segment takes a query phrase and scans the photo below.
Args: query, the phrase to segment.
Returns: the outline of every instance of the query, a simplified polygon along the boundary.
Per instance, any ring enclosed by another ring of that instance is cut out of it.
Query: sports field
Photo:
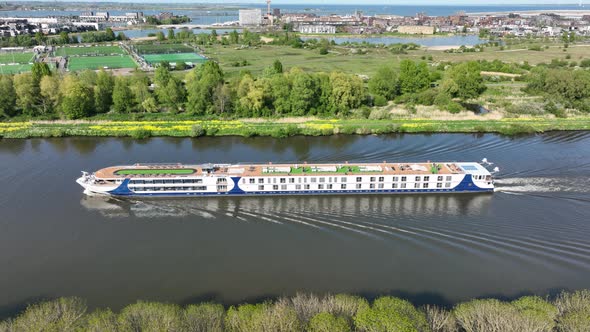
[[[115,55],[113,56],[104,56],[82,57],[73,57],[69,58],[68,63],[68,69],[71,71],[77,71],[86,69],[97,70],[95,69],[108,68],[112,69],[119,68],[133,68],[138,67],[129,55]]]
[[[189,53],[194,52],[194,48],[180,44],[140,44],[135,46],[136,51],[140,54],[151,54],[184,53]]]
[[[27,64],[31,62],[33,62],[33,53],[31,52],[1,52],[0,55],[0,63],[5,64],[11,64],[16,63]]]
[[[23,64],[7,65],[3,64],[1,65],[0,66],[0,74],[14,74],[18,73],[27,72],[31,70],[32,65],[28,64]]]
[[[149,64],[154,64],[159,63],[165,61],[172,63],[181,62],[202,63],[206,61],[205,58],[195,53],[174,53],[170,54],[147,54],[142,56]]]
[[[118,46],[95,46],[87,47],[82,46],[78,47],[61,47],[56,50],[56,56],[94,56],[103,55],[124,54],[123,50]]]

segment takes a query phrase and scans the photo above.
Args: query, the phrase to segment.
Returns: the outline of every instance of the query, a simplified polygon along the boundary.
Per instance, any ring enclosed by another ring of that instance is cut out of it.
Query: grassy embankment
[[[512,118],[477,120],[470,119],[445,121],[433,119],[399,119],[381,120],[359,119],[334,119],[330,120],[297,118],[292,118],[272,120],[254,119],[228,120],[156,120],[134,121],[40,121],[0,123],[0,137],[13,138],[82,136],[129,136],[137,138],[145,138],[154,136],[196,137],[205,135],[212,136],[262,136],[285,137],[299,135],[366,134],[405,133],[442,133],[451,132],[474,133],[492,132],[509,135],[560,130],[590,130],[590,117],[562,118],[532,118]]]
[[[583,290],[572,293],[563,293],[551,300],[536,296],[525,296],[512,301],[501,301],[494,299],[478,299],[458,304],[450,310],[431,305],[417,307],[405,300],[388,296],[380,297],[371,302],[364,298],[345,294],[319,296],[303,294],[255,304],[242,304],[227,308],[219,304],[211,303],[190,304],[182,307],[176,304],[141,301],[127,306],[117,313],[107,309],[98,309],[90,312],[83,300],[76,298],[62,298],[30,305],[16,317],[0,322],[0,331],[175,331],[246,332],[263,331],[296,332],[348,332],[352,331],[447,332],[465,331],[490,332],[510,331],[527,332],[587,332],[590,325],[590,291]]]

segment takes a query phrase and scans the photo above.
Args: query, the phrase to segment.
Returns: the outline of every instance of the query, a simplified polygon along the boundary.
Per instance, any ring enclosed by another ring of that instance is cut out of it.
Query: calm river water
[[[402,296],[418,303],[451,304],[467,298],[482,296],[514,297],[520,295],[590,287],[590,132],[571,132],[512,138],[490,135],[429,135],[298,137],[280,140],[269,138],[211,138],[187,139],[157,138],[139,141],[110,138],[89,138],[0,140],[0,276],[0,318],[37,299],[76,295],[87,299],[90,306],[109,306],[116,310],[139,299],[186,303],[209,300],[230,304],[303,291],[318,292],[346,292],[364,295],[391,294]],[[81,170],[94,170],[108,165],[141,162],[188,162],[370,161],[481,160],[484,156],[501,168],[495,194],[479,195],[280,197],[119,200],[85,196],[74,181]]]

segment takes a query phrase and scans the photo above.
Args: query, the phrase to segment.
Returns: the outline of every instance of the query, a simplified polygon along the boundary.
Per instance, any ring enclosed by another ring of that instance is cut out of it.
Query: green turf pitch
[[[69,58],[68,63],[68,69],[71,71],[75,71],[87,69],[96,70],[96,69],[107,68],[113,69],[120,68],[133,68],[137,67],[137,66],[130,56],[116,55],[114,56],[106,56],[84,57],[73,57]]]
[[[3,64],[11,64],[15,63],[26,64],[33,62],[33,53],[31,52],[1,52],[0,55],[0,63]]]
[[[151,64],[159,63],[165,61],[170,62],[168,63],[184,62],[201,63],[207,60],[203,57],[194,53],[177,53],[173,54],[148,54],[143,56],[146,61]]]
[[[25,72],[29,72],[31,69],[32,65],[28,64],[17,64],[15,65],[0,65],[0,74],[15,74]]]
[[[56,56],[94,56],[103,55],[124,54],[123,50],[118,46],[94,46],[90,47],[61,47],[56,50]]]
[[[144,45],[135,45],[136,49],[139,54],[151,54],[174,53],[187,53],[194,52],[193,48],[184,45],[172,44],[156,44],[152,45],[146,44]]]

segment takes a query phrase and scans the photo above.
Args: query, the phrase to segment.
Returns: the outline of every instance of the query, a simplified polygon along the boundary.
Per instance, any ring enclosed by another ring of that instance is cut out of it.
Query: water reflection
[[[484,214],[489,208],[493,196],[488,194],[477,194],[475,195],[399,195],[311,196],[239,197],[189,198],[131,199],[101,196],[83,196],[79,204],[91,211],[97,211],[104,216],[112,218],[130,217],[145,218],[181,218],[193,216],[201,217],[195,220],[229,219],[249,221],[268,221],[278,223],[301,222],[306,215],[315,218],[336,218],[337,220],[354,219],[360,216],[367,216],[381,220],[421,218],[427,216],[459,216]],[[259,219],[260,215],[267,219]]]

